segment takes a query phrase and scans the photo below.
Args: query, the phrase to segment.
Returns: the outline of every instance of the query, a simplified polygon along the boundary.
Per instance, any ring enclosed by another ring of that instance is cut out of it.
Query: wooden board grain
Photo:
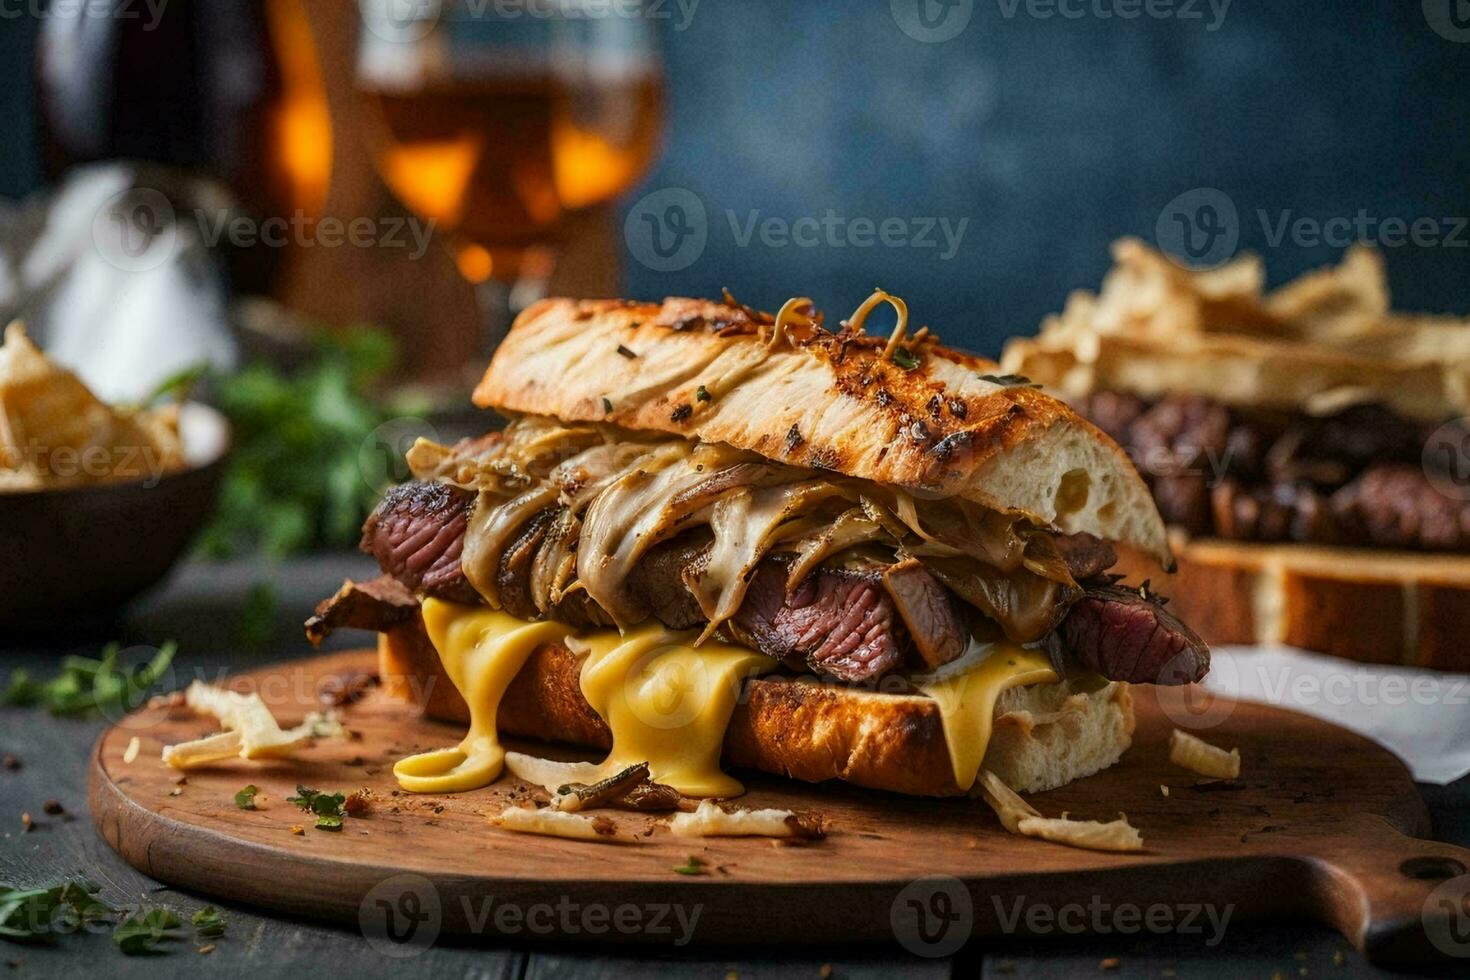
[[[1114,769],[1030,800],[1045,814],[1110,819],[1121,809],[1142,830],[1148,850],[1135,856],[1094,853],[1006,835],[982,802],[906,798],[834,785],[818,788],[748,773],[744,805],[821,810],[836,827],[826,842],[779,848],[764,840],[674,839],[653,816],[616,814],[627,833],[653,832],[636,845],[593,844],[513,834],[491,827],[485,817],[526,794],[515,779],[457,797],[397,794],[391,764],[407,753],[453,744],[461,733],[378,695],[344,709],[354,739],[322,740],[292,761],[224,763],[181,776],[158,761],[162,746],[211,732],[212,722],[166,706],[142,709],[102,734],[89,775],[92,814],[104,838],[128,861],[159,880],[293,915],[356,924],[373,940],[427,921],[436,935],[742,945],[897,940],[909,948],[938,953],[955,936],[1069,932],[1057,917],[1067,909],[1151,909],[1181,931],[1191,910],[1205,904],[1233,919],[1303,916],[1330,924],[1379,962],[1423,962],[1442,957],[1452,908],[1426,902],[1445,880],[1465,873],[1470,851],[1413,837],[1428,831],[1424,807],[1402,763],[1369,741],[1320,721],[1271,707],[1215,701],[1204,714],[1194,714],[1179,690],[1139,688],[1136,743]],[[311,710],[321,679],[375,667],[367,651],[313,658],[238,676],[235,687],[260,691],[285,725]],[[1215,743],[1241,749],[1244,787],[1206,790],[1166,759],[1168,730],[1189,717],[1212,723],[1200,733]],[[285,800],[300,784],[327,791],[371,788],[378,801],[372,813],[326,833]],[[260,786],[261,810],[239,810],[233,794],[247,783]],[[706,875],[676,874],[691,854],[706,861]],[[122,761],[133,737],[141,743],[135,762]],[[1088,929],[1098,920],[1091,913],[1076,918]]]

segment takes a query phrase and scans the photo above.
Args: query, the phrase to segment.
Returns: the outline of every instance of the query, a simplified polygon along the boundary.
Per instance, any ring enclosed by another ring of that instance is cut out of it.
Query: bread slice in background
[[[956,784],[938,708],[927,696],[878,693],[810,680],[773,676],[749,680],[727,728],[724,760],[735,769],[753,769],[808,782],[836,779],[869,788],[923,796],[962,796]],[[1059,787],[1113,765],[1130,745],[1135,724],[1130,686],[1114,681],[1094,690],[1053,683],[1007,689],[999,697],[993,734],[983,764],[1017,792],[1037,792]],[[508,688],[497,715],[500,733],[605,750],[612,743],[609,729],[580,693],[580,658],[559,644],[545,644],[534,651]],[[408,623],[380,636],[380,673],[387,693],[418,704],[428,718],[463,724],[470,720],[467,706],[442,669],[436,652],[420,624]]]
[[[1171,609],[1211,644],[1287,645],[1358,661],[1470,672],[1470,641],[1464,630],[1470,622],[1470,556],[1306,545],[1241,542],[1174,535],[1172,543],[1179,570],[1173,575],[1164,574],[1157,564],[1136,552],[1123,552],[1117,571],[1128,573],[1130,582],[1149,578],[1159,592],[1171,598]]]

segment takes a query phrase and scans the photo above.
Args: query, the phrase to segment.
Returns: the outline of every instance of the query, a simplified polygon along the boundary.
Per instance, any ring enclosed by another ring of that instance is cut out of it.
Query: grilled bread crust
[[[1040,524],[1126,543],[1169,564],[1166,530],[1140,476],[1119,446],[1060,401],[1013,379],[985,380],[997,370],[995,363],[924,341],[908,369],[883,356],[887,339],[846,330],[837,334],[818,328],[794,328],[772,345],[769,318],[741,306],[673,297],[660,304],[552,299],[534,304],[518,317],[475,392],[475,404],[512,413],[548,415],[567,422],[604,422],[732,445],[783,462],[909,488],[920,494],[957,495],[996,510],[1023,514]]]
[[[729,765],[811,782],[836,779],[864,787],[912,795],[955,796],[964,793],[955,782],[939,713],[932,700],[921,696],[886,694],[786,678],[750,679],[727,729],[723,753]],[[1113,765],[1131,743],[1134,720],[1129,686],[1113,683],[1092,693],[1074,692],[1064,684],[1043,684],[1004,691],[998,704],[993,734],[983,765],[1020,793],[1053,789]],[[559,644],[545,644],[535,650],[509,687],[498,709],[498,728],[503,734],[605,749],[612,744],[609,729],[580,693],[580,659]],[[429,718],[466,724],[468,707],[442,670],[438,656],[421,627],[399,626],[380,637],[380,671],[388,694],[416,702]]]

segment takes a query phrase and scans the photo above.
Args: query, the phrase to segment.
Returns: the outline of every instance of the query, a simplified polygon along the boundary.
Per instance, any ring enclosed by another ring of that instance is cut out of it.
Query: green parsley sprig
[[[164,644],[146,664],[136,665],[119,664],[119,644],[109,644],[98,659],[70,655],[62,660],[60,675],[45,681],[34,680],[24,668],[12,671],[8,685],[0,695],[0,704],[15,706],[43,705],[54,715],[66,717],[84,717],[99,713],[115,716],[140,705],[169,668],[177,650],[177,644],[170,640]]]

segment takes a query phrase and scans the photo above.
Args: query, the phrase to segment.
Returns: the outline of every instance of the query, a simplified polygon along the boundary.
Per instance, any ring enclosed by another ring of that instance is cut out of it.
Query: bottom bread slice
[[[1287,645],[1363,662],[1399,664],[1470,672],[1470,647],[1463,639],[1470,622],[1470,555],[1462,555],[1188,538],[1175,534],[1172,543],[1179,570],[1172,576],[1162,576],[1157,567],[1135,553],[1124,554],[1119,568],[1133,580],[1152,577],[1158,591],[1171,597],[1171,608],[1209,643]]]
[[[912,795],[953,796],[966,792],[956,784],[938,707],[925,696],[873,692],[805,679],[770,676],[748,680],[727,729],[723,756],[730,767],[753,769],[810,782],[837,779],[860,786]],[[1131,743],[1135,717],[1128,685],[1116,682],[1088,690],[1065,682],[1008,689],[999,698],[992,737],[983,764],[1019,793],[1053,789],[1113,765]],[[580,693],[580,659],[560,644],[544,644],[534,652],[512,682],[499,708],[498,723],[502,734],[604,749],[612,744],[609,729]],[[467,723],[469,709],[441,668],[438,655],[416,620],[383,634],[379,643],[381,677],[389,694],[417,703],[429,718]]]

